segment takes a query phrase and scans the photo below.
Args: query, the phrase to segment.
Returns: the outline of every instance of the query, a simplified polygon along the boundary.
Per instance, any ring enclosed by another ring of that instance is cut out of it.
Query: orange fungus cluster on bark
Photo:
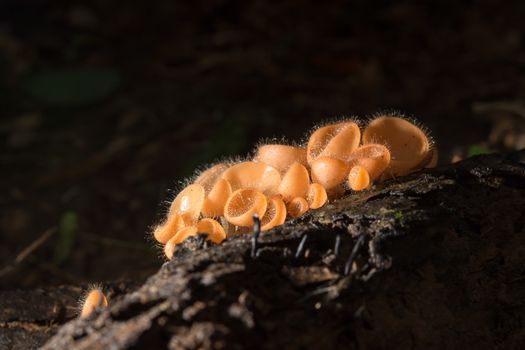
[[[345,120],[317,128],[310,136],[306,145],[298,146],[279,144],[265,144],[258,147],[252,159],[240,162],[219,163],[202,172],[195,180],[178,194],[171,204],[166,219],[153,230],[153,237],[163,245],[166,257],[170,260],[177,246],[188,237],[205,233],[208,240],[217,244],[232,235],[250,232],[255,213],[261,220],[261,231],[266,231],[283,224],[287,218],[298,218],[310,209],[317,209],[349,190],[361,191],[370,187],[374,182],[405,175],[421,169],[435,166],[437,162],[437,150],[433,142],[423,129],[403,118],[392,115],[380,115],[369,121],[363,128],[354,120]]]

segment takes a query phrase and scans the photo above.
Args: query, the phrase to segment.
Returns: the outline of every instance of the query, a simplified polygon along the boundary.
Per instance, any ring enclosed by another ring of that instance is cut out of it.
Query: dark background
[[[159,219],[171,190],[196,169],[220,157],[248,154],[259,139],[275,137],[303,141],[307,131],[327,118],[354,116],[365,118],[381,110],[398,110],[417,118],[432,131],[439,144],[442,165],[449,162],[452,156],[522,147],[524,125],[525,60],[524,1],[433,1],[414,3],[402,1],[334,1],[321,6],[319,1],[286,0],[270,4],[266,1],[102,1],[55,1],[52,7],[40,1],[1,1],[0,14],[0,289],[63,284],[80,284],[124,278],[140,279],[154,272],[162,263],[161,253],[147,237],[151,226]],[[44,239],[40,247],[15,263],[18,254],[51,228],[57,231]]]

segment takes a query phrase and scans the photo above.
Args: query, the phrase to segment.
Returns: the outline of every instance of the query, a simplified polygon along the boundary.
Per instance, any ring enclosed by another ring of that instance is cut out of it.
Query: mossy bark
[[[61,327],[47,343],[45,349],[169,348],[174,349],[212,348],[236,349],[247,348],[331,348],[525,348],[525,342],[525,199],[525,151],[505,156],[491,155],[472,158],[457,164],[385,182],[371,190],[347,196],[260,237],[256,257],[251,256],[251,235],[231,239],[219,246],[203,247],[202,238],[186,242],[171,262],[165,264],[143,284],[110,301],[110,307],[87,320],[75,319]]]

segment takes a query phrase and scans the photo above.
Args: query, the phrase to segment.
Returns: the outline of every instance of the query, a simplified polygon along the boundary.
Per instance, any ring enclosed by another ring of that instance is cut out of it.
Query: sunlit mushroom
[[[190,226],[182,229],[177,232],[166,244],[164,248],[164,252],[166,257],[170,260],[172,259],[176,246],[184,241],[188,237],[197,235],[198,231],[196,226]]]
[[[297,197],[288,203],[287,208],[288,215],[293,218],[296,218],[302,216],[309,208],[308,203],[305,198],[299,197]]]
[[[262,145],[258,147],[254,160],[260,162],[262,162],[273,167],[282,173],[286,171],[293,163],[297,162],[302,164],[306,164],[306,150],[305,148],[279,144],[269,144],[265,145]]]
[[[202,211],[203,216],[208,217],[218,217],[223,215],[225,203],[232,192],[231,184],[226,180],[221,178],[216,181],[211,190],[206,196],[203,204]]]
[[[81,318],[86,318],[90,316],[97,308],[108,308],[108,303],[107,299],[103,293],[98,287],[89,291],[86,296],[83,303],[80,315]]]
[[[310,184],[310,176],[308,171],[305,166],[297,162],[290,166],[283,177],[281,182],[278,188],[278,193],[282,196],[284,201],[288,202],[297,197],[306,197],[307,192]]]
[[[153,235],[156,240],[161,243],[164,244],[175,235],[178,231],[187,226],[191,226],[191,220],[187,219],[182,215],[177,213],[175,213],[167,217],[166,221],[157,226],[153,231]]]
[[[251,226],[253,223],[253,215],[257,214],[261,219],[264,215],[267,208],[267,200],[265,195],[259,190],[252,188],[242,188],[233,192],[227,200],[224,210],[224,216],[227,221],[236,226]]]
[[[334,158],[324,156],[322,157],[318,157],[311,165],[311,171],[312,181],[320,184],[327,190],[333,189],[340,184],[343,183],[349,172],[349,167],[348,163],[342,160]]]
[[[379,144],[366,144],[356,149],[351,155],[349,160],[350,166],[359,165],[366,169],[372,181],[379,178],[384,171],[388,168],[391,158],[390,152],[386,146]]]
[[[350,155],[359,145],[361,134],[359,127],[355,122],[350,121],[327,125],[318,129],[310,136],[307,148],[307,160],[310,165],[319,157],[324,156],[346,160]]]
[[[316,209],[322,207],[327,201],[327,193],[324,187],[318,183],[312,183],[309,187],[306,199],[307,199],[308,204],[310,209]]]
[[[197,231],[200,233],[205,233],[209,236],[206,238],[216,244],[220,243],[226,238],[226,234],[224,229],[219,222],[213,219],[209,218],[204,218],[199,221],[197,225]]]
[[[172,203],[169,210],[169,216],[175,214],[179,214],[193,221],[196,221],[200,215],[205,198],[205,190],[203,186],[199,184],[191,184],[182,190],[177,196]]]
[[[260,162],[249,162],[242,162],[234,165],[229,168],[222,174],[222,178],[229,182],[233,191],[240,189],[245,189],[252,188],[269,195],[275,193],[281,181],[281,176],[278,170],[271,166]]]
[[[277,226],[281,225],[285,222],[287,214],[286,206],[280,195],[276,195],[269,198],[267,200],[268,203],[266,211],[264,215],[261,219],[261,231],[267,231]]]
[[[369,187],[370,183],[370,177],[368,173],[365,168],[359,165],[357,165],[352,167],[349,173],[348,178],[348,183],[350,188],[355,191],[360,191],[365,189]]]
[[[409,173],[426,158],[430,149],[430,142],[425,132],[415,125],[408,121],[402,118],[393,116],[381,116],[371,121],[363,131],[363,143],[380,143],[388,146],[391,154],[391,161],[387,172],[389,176],[401,176]]]

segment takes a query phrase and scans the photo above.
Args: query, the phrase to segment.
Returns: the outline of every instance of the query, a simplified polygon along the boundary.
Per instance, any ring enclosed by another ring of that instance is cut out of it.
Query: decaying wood
[[[75,319],[66,324],[45,344],[44,349],[113,349],[276,348],[296,349],[307,348],[525,348],[525,340],[525,158],[524,151],[505,156],[492,155],[473,158],[451,166],[389,181],[369,191],[348,196],[259,237],[256,256],[251,256],[251,235],[235,237],[219,246],[205,247],[202,238],[187,241],[174,258],[142,285],[126,294],[110,300],[110,308],[86,320]]]

